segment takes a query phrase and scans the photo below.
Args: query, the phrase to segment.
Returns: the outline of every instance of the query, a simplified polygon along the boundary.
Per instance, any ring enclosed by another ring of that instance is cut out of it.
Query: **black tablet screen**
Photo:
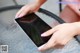
[[[51,37],[41,37],[41,34],[45,32],[50,29],[52,28],[47,24],[40,18],[35,14],[33,13],[28,15],[27,15],[21,18],[14,19],[17,21],[17,22],[25,32],[30,38],[38,47],[47,42],[50,38]]]

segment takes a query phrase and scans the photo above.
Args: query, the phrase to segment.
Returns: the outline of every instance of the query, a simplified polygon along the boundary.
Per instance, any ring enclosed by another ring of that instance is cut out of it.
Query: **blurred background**
[[[0,45],[8,45],[9,49],[8,47],[8,53],[40,53],[37,49],[37,48],[34,44],[24,32],[15,21],[15,15],[19,9],[14,9],[16,10],[12,10],[1,12],[0,13]],[[59,15],[60,11],[59,13],[59,4],[56,2],[59,2],[59,0],[47,0],[47,1],[41,8],[47,9],[48,11],[52,12],[57,15]],[[0,8],[8,6],[16,5],[15,4],[14,0],[0,0]],[[35,1],[33,0],[16,0],[17,4],[20,5],[24,5],[29,3],[30,2]],[[49,25],[53,27],[52,23],[53,24],[54,21],[55,23],[55,20],[53,20],[44,16],[41,15],[39,16],[43,16],[42,17]],[[53,50],[42,52],[45,53],[59,53],[64,49],[57,49],[53,51]],[[74,45],[70,45],[70,47],[66,48],[66,47],[64,48],[68,49],[64,51],[70,50],[68,48],[72,48],[73,46]],[[64,7],[66,5],[63,5],[63,9]],[[74,47],[74,48],[75,49],[77,46]],[[76,43],[78,42],[73,42]]]

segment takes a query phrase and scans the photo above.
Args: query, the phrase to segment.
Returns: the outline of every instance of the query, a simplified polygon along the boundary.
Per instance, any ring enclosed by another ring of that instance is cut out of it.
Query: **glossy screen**
[[[16,20],[16,21],[21,27],[24,31],[29,37],[38,47],[47,42],[50,38],[51,37],[41,37],[41,34],[45,32],[50,29],[52,28],[47,24],[40,18],[35,14],[33,13],[28,15],[27,15],[21,18],[14,19]]]

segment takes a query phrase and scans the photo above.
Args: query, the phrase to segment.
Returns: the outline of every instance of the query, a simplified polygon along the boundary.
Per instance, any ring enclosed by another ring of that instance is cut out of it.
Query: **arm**
[[[47,1],[45,0],[36,0],[37,3],[41,5],[45,2]]]
[[[46,0],[35,0],[35,1],[24,6],[18,11],[15,17],[16,18],[22,17],[27,14],[30,13],[38,11],[38,10],[42,4],[46,2]]]

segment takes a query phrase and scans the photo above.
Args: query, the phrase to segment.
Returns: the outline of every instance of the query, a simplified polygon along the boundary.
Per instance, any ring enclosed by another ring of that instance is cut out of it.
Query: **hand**
[[[30,13],[38,11],[38,10],[42,4],[39,4],[38,2],[35,2],[28,4],[22,7],[18,12],[15,17],[16,18],[22,17],[27,14]]]
[[[62,45],[66,45],[74,36],[78,34],[78,29],[79,29],[75,23],[63,23],[65,24],[61,24],[49,30],[41,35],[43,37],[49,36],[49,35],[53,34],[49,41],[37,49],[40,51],[43,51],[54,47],[54,46],[58,44],[59,46],[59,44]],[[79,25],[79,24],[78,23],[78,25]]]

